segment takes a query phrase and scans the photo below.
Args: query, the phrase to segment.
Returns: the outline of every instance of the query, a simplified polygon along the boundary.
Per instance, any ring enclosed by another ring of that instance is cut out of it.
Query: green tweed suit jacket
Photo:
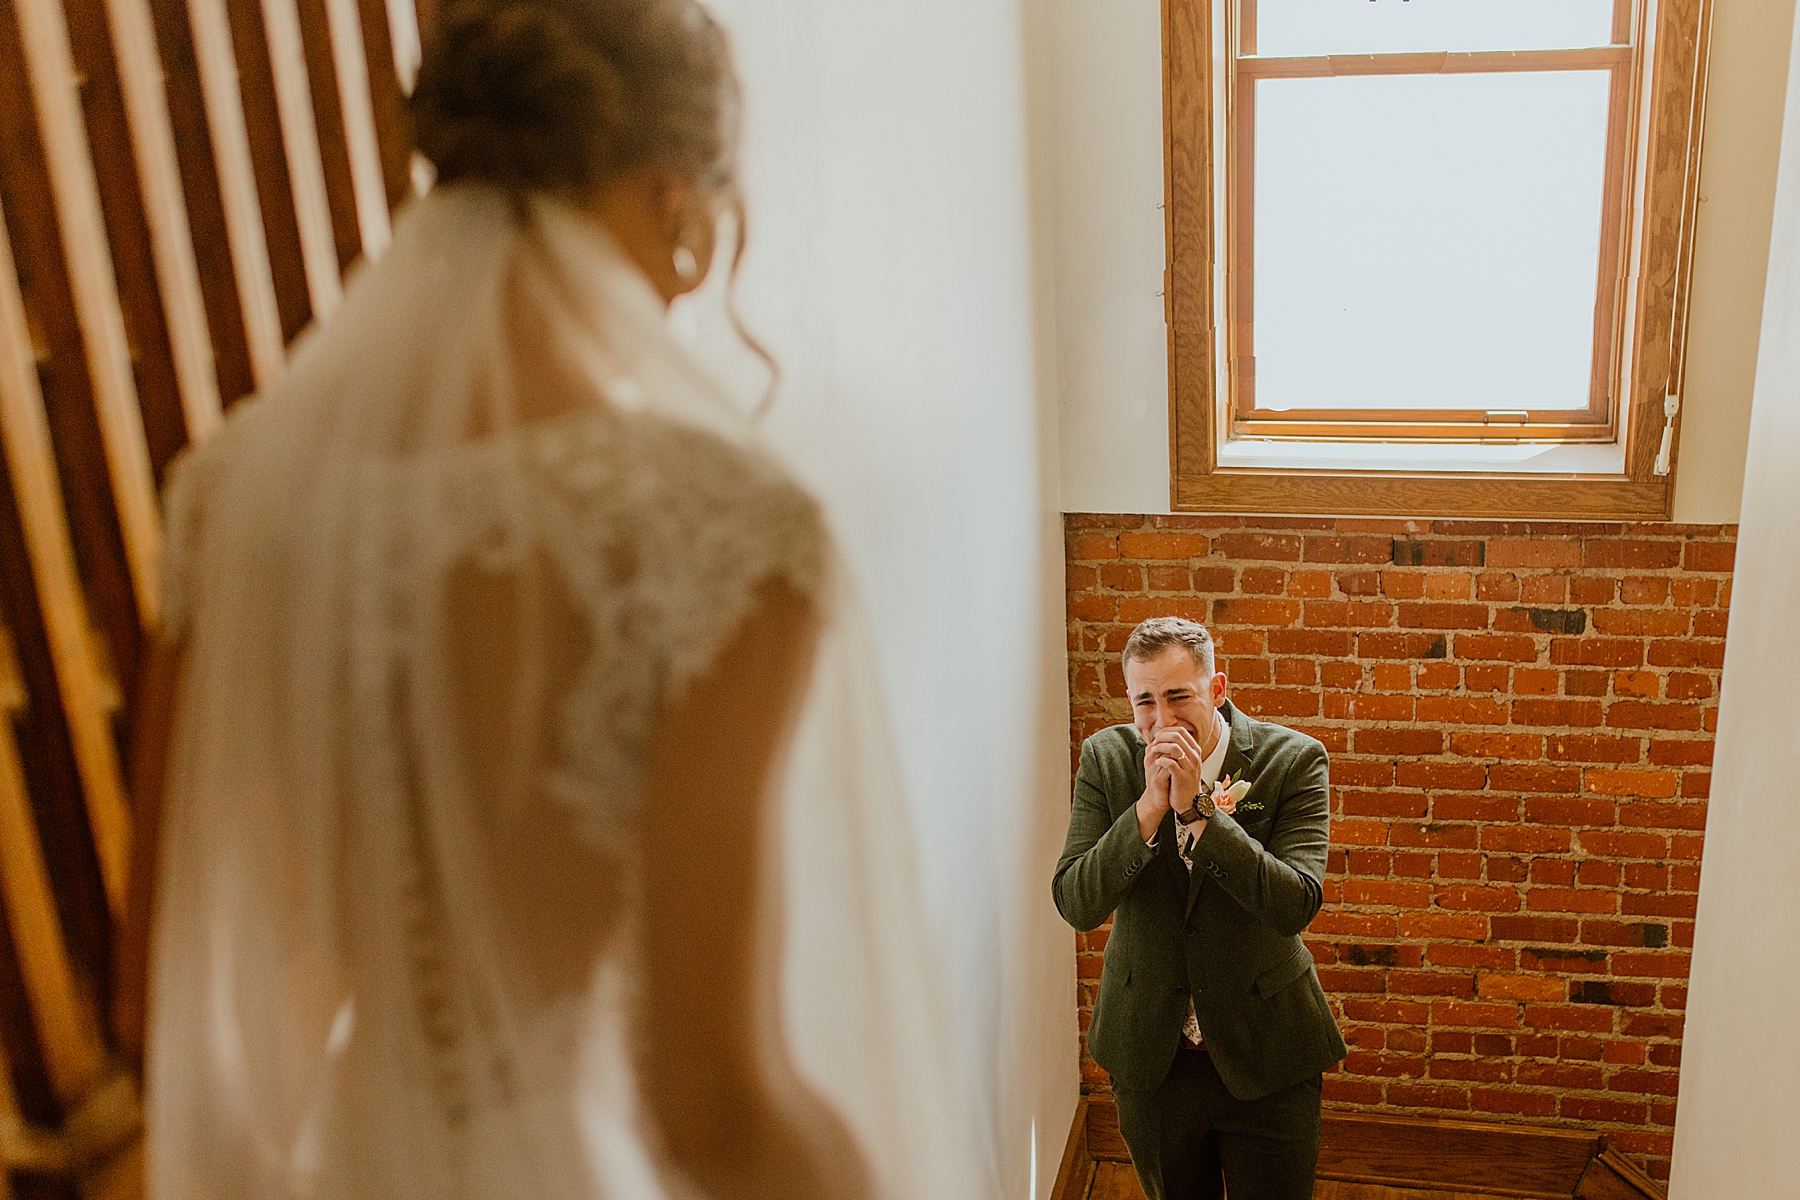
[[[1329,834],[1328,761],[1324,747],[1312,737],[1246,716],[1227,703],[1220,708],[1230,725],[1230,740],[1221,771],[1253,784],[1233,815],[1211,817],[1196,847],[1192,877],[1179,858],[1173,814],[1165,815],[1154,850],[1145,846],[1134,808],[1144,789],[1144,740],[1133,725],[1110,726],[1083,744],[1065,847],[1055,873],[1052,893],[1062,917],[1078,930],[1090,931],[1114,916],[1087,1045],[1118,1088],[1147,1091],[1161,1084],[1173,1062],[1191,994],[1206,1047],[1225,1085],[1239,1100],[1255,1099],[1307,1079],[1343,1058],[1347,1052],[1300,934],[1320,908]]]

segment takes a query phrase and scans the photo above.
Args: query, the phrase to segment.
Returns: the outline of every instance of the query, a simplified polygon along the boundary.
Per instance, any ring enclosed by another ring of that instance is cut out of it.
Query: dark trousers
[[[1182,1048],[1162,1085],[1146,1092],[1114,1088],[1120,1129],[1148,1200],[1220,1200],[1229,1190],[1230,1200],[1309,1200],[1313,1196],[1321,1129],[1321,1081],[1319,1076],[1253,1101],[1241,1101],[1230,1095],[1206,1051]]]

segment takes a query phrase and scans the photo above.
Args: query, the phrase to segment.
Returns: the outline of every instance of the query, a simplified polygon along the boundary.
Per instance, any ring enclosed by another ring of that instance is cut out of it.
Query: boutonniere
[[[1245,811],[1261,810],[1264,806],[1260,801],[1243,802],[1254,786],[1250,781],[1241,779],[1234,781],[1228,774],[1214,784],[1210,798],[1218,811],[1228,814],[1233,814],[1241,808]]]

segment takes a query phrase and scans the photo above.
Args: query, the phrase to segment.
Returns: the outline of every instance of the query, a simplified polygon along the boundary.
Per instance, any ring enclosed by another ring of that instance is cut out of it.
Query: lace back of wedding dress
[[[400,222],[389,256],[354,283],[335,322],[299,346],[288,379],[175,469],[168,491],[167,623],[184,645],[154,943],[149,1099],[151,1196],[158,1198],[384,1197],[654,1200],[678,1190],[638,1119],[629,1026],[642,762],[661,707],[718,654],[771,576],[815,597],[829,620],[780,810],[782,859],[809,865],[783,877],[785,1026],[801,1071],[844,1113],[889,1197],[974,1194],[947,1083],[939,997],[920,917],[906,822],[869,655],[816,505],[761,447],[734,408],[667,333],[654,293],[597,228],[551,200],[518,211],[496,192],[450,187],[418,201]],[[562,979],[546,950],[589,945],[593,969]],[[549,372],[518,332],[522,304],[555,363]],[[540,419],[535,401],[546,377],[571,394]],[[548,845],[571,869],[515,870]]]

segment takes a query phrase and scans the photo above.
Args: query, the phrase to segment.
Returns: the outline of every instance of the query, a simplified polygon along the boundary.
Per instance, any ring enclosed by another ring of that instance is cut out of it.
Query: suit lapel
[[[1220,779],[1229,776],[1235,780],[1242,776],[1250,764],[1253,736],[1249,718],[1237,712],[1227,700],[1219,709],[1229,724],[1228,746],[1220,770]],[[1189,881],[1187,911],[1189,917],[1205,882],[1205,870],[1196,867]]]
[[[1221,777],[1230,776],[1234,781],[1242,777],[1250,765],[1254,739],[1251,719],[1240,713],[1227,701],[1222,707],[1230,725],[1230,741],[1221,768]]]

